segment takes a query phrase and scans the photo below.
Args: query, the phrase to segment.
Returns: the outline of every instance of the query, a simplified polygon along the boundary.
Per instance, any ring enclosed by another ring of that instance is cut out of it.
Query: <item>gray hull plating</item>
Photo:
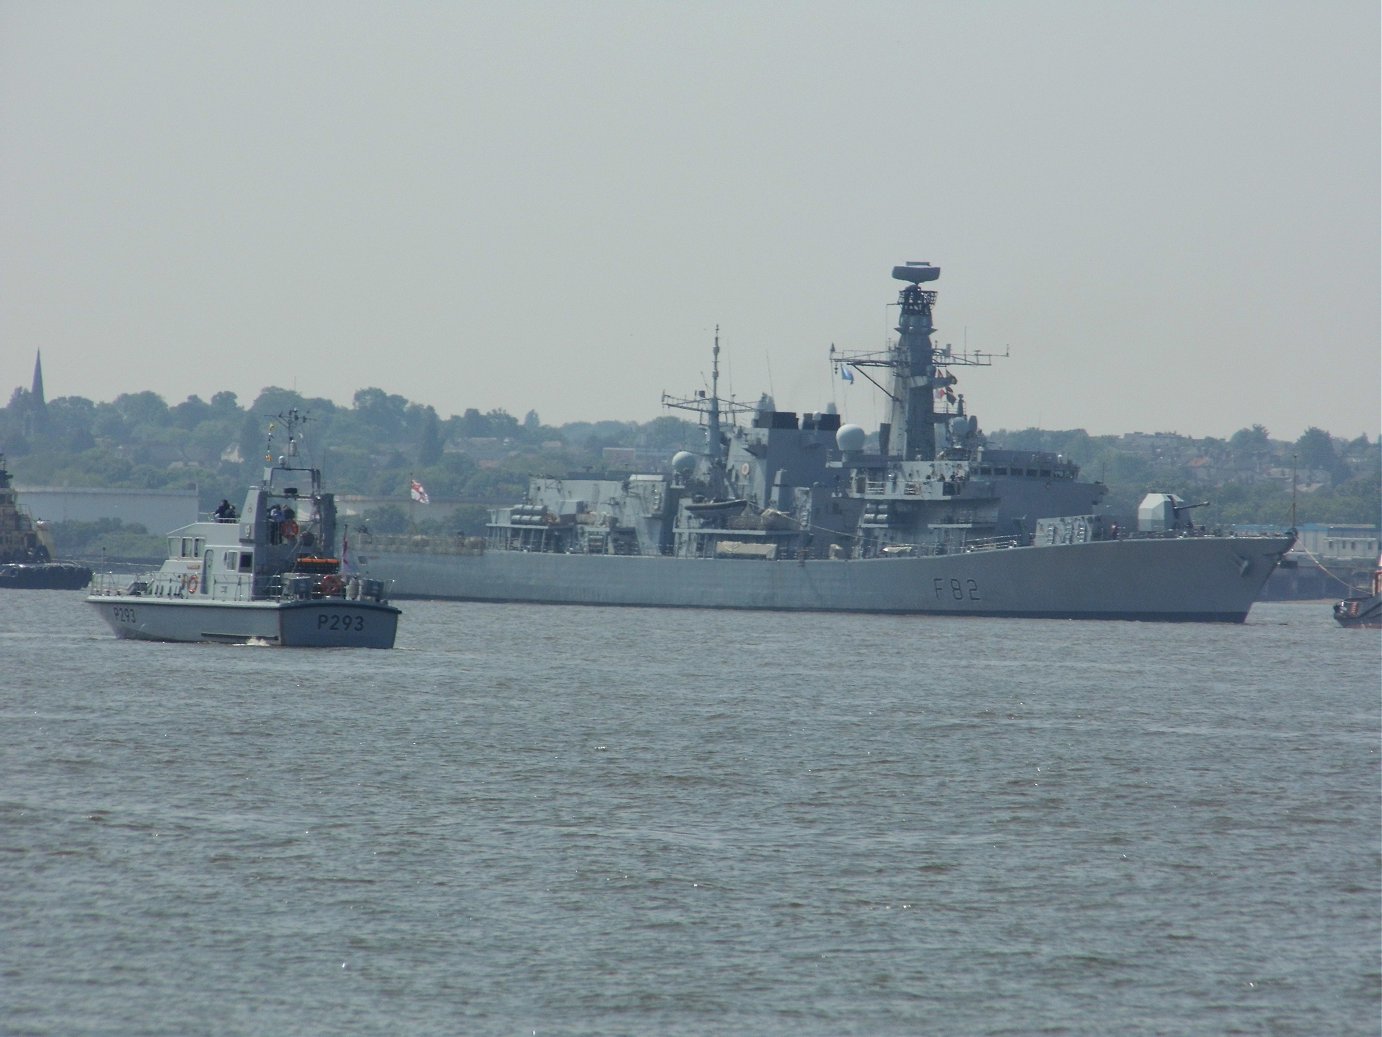
[[[89,600],[118,637],[150,641],[246,643],[253,641],[284,647],[348,647],[391,648],[394,644],[400,609],[384,604],[336,599],[289,602],[264,601],[206,602],[163,600],[142,596],[105,596]]]
[[[863,612],[1047,618],[1242,622],[1281,554],[1291,546],[1290,536],[1254,538],[1202,536],[1129,540],[977,551],[941,556],[805,561],[601,556],[494,551],[471,555],[389,553],[376,555],[374,569],[393,582],[395,596],[486,601],[631,606]]]

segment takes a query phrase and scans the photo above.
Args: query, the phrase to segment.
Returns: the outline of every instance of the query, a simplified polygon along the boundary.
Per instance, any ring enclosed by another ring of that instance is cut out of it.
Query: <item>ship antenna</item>
[[[1291,532],[1297,531],[1297,464],[1298,454],[1293,453],[1292,458],[1292,491],[1291,514]]]
[[[722,473],[721,432],[718,388],[720,344],[719,337],[719,324],[715,328],[712,362],[712,384],[708,416],[708,452],[714,486],[717,496],[719,495]]]

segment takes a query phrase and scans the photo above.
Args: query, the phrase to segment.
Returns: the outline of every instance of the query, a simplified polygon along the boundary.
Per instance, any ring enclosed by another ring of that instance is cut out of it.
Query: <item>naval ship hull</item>
[[[392,582],[395,597],[584,605],[854,612],[972,616],[1242,623],[1277,562],[1293,541],[1289,535],[1256,538],[1209,536],[1134,539],[973,551],[947,555],[861,559],[766,560],[563,554],[492,550],[475,554],[373,553],[372,571]]]

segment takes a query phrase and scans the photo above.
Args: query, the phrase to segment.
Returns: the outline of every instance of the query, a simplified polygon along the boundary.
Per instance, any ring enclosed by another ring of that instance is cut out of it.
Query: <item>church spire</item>
[[[41,363],[41,350],[37,351],[31,393],[34,405],[38,408],[46,408],[46,400],[44,390]]]

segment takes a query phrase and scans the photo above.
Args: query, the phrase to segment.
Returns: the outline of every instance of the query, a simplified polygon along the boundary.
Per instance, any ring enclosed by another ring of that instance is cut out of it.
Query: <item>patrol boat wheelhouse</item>
[[[95,578],[87,599],[120,638],[181,642],[261,642],[277,646],[393,648],[400,610],[387,601],[384,582],[352,573],[336,552],[337,528],[334,494],[323,492],[320,470],[299,464],[300,428],[306,419],[294,410],[281,417],[287,436],[284,452],[274,462],[272,424],[262,482],[248,491],[242,511],[226,510],[209,520],[194,523],[168,533],[168,556],[159,570],[134,580],[109,574]]]

